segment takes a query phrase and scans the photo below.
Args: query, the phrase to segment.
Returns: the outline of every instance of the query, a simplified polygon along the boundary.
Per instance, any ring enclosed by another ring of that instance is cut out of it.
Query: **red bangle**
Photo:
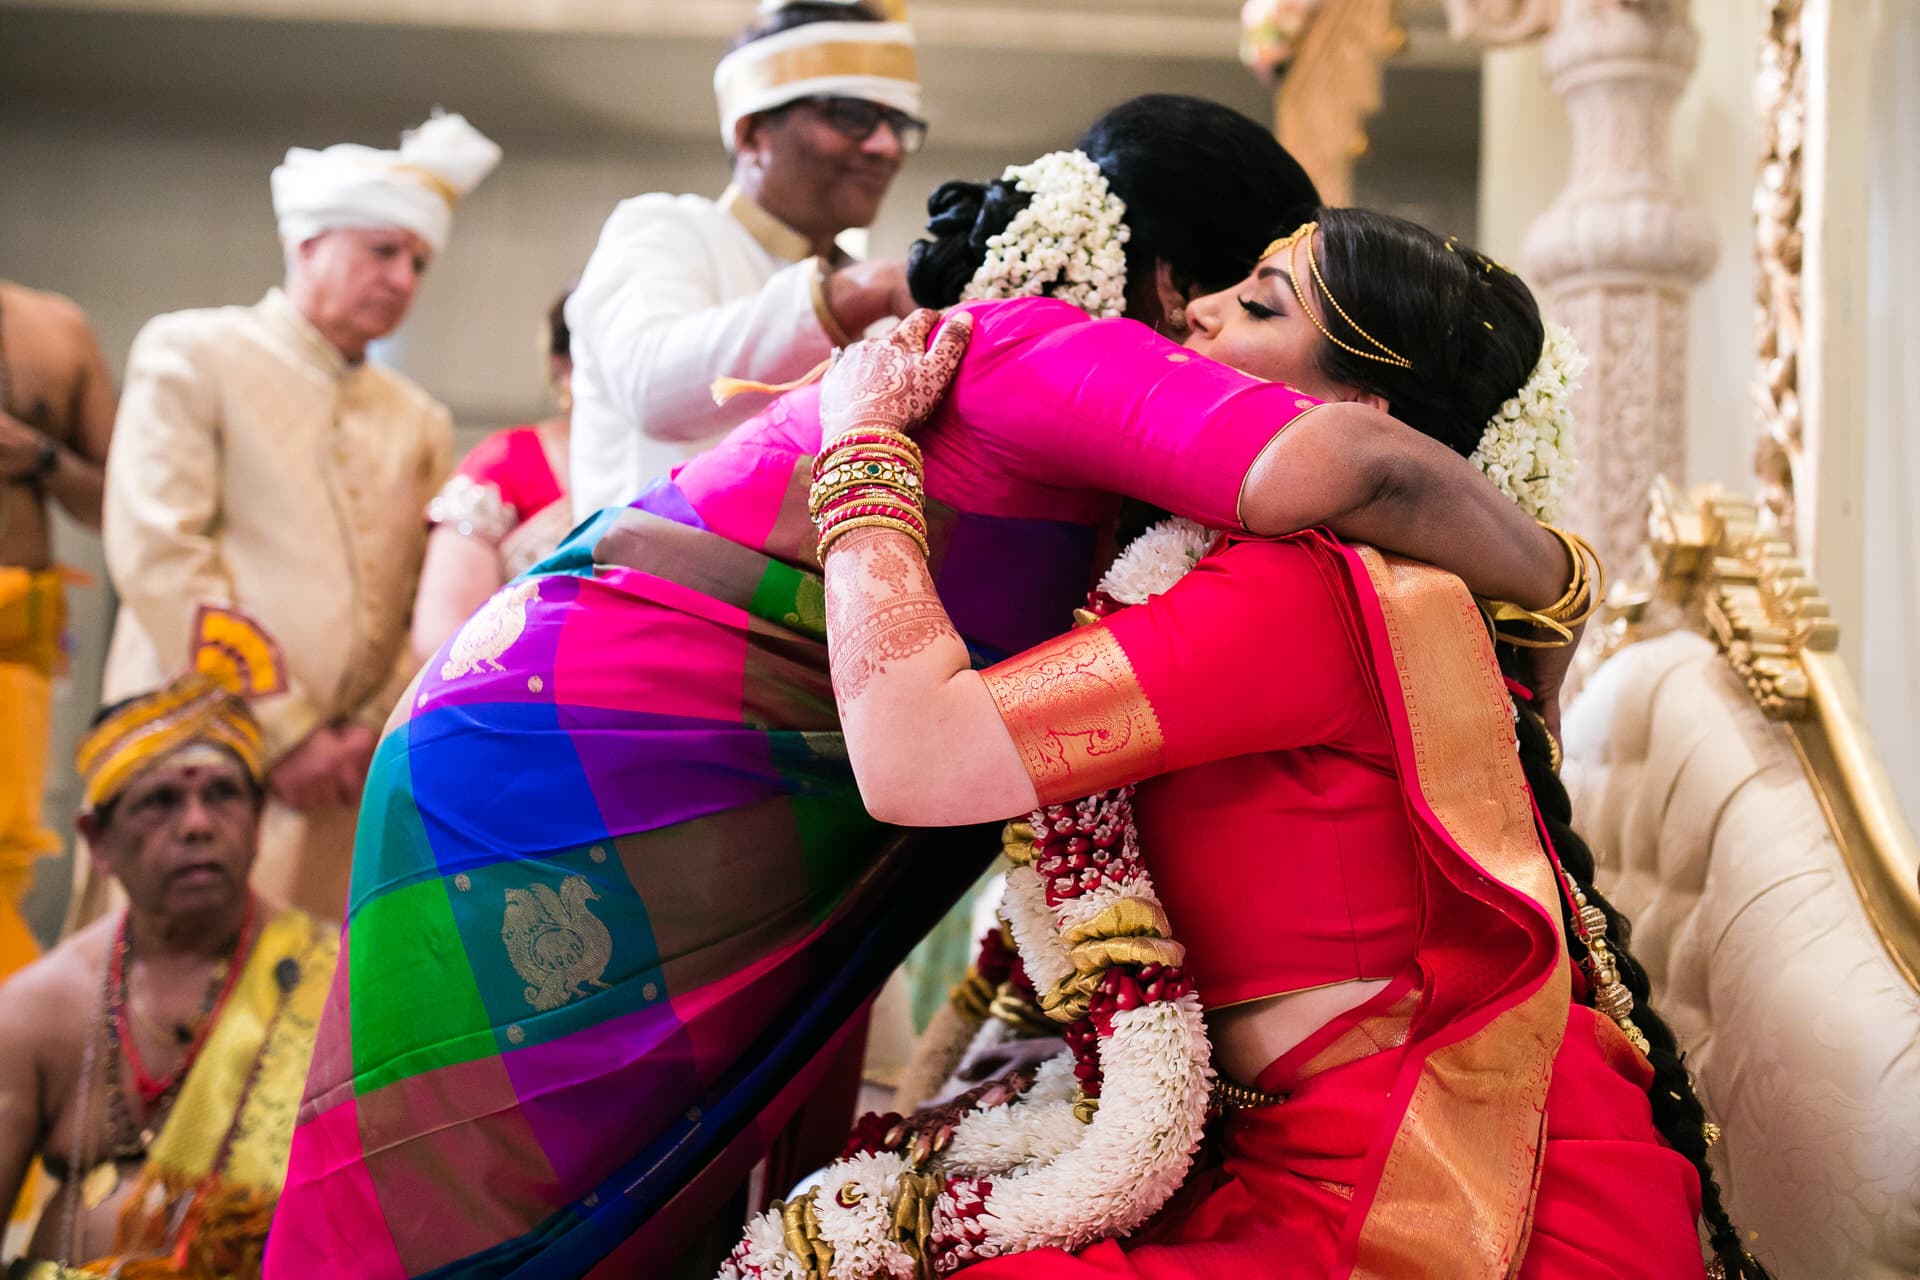
[[[871,516],[877,516],[897,520],[911,527],[924,537],[926,533],[926,526],[919,514],[907,507],[889,503],[870,502],[845,505],[822,514],[816,525],[818,532],[823,536],[839,525],[849,520]]]
[[[905,433],[883,429],[849,431],[837,437],[822,452],[830,453],[846,447],[863,444],[881,444],[904,448],[919,456],[921,452],[919,445]]]
[[[823,531],[848,519],[872,515],[882,515],[898,519],[910,524],[924,532],[925,526],[920,516],[909,507],[885,502],[866,502],[845,505],[823,514],[817,525]]]

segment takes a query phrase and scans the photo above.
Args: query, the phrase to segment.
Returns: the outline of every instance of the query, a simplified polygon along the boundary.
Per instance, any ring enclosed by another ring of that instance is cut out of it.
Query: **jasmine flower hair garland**
[[[1045,295],[1060,298],[1099,318],[1121,316],[1125,306],[1126,262],[1124,247],[1129,237],[1124,203],[1112,193],[1106,177],[1084,153],[1077,151],[1050,152],[1028,165],[1007,167],[1002,178],[1033,197],[1003,231],[988,239],[985,259],[961,294],[961,301]]]
[[[1541,356],[1526,383],[1495,412],[1469,460],[1532,517],[1551,524],[1559,521],[1576,468],[1575,442],[1571,402],[1589,362],[1567,329],[1547,322]]]

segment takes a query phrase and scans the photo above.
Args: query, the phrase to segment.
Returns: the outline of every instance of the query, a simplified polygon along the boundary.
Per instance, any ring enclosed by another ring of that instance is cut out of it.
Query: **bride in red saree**
[[[966,1270],[984,1280],[1330,1276],[1643,1277],[1694,1280],[1708,1273],[1697,1224],[1705,1219],[1715,1275],[1764,1276],[1724,1214],[1703,1157],[1711,1136],[1666,1027],[1644,1007],[1646,983],[1621,945],[1622,925],[1591,885],[1591,857],[1567,827],[1551,734],[1501,667],[1495,639],[1533,640],[1574,620],[1578,602],[1490,627],[1457,577],[1313,530],[1278,540],[1226,533],[1177,585],[981,671],[974,671],[927,578],[908,488],[835,492],[836,460],[909,456],[897,433],[926,418],[941,359],[919,355],[925,323],[860,351],[829,374],[820,408],[827,439],[819,497],[831,667],[851,761],[868,809],[891,824],[937,826],[1009,817],[1131,783],[1141,853],[1205,1014],[1226,1111],[1212,1158],[1131,1238],[984,1257]],[[1556,347],[1523,283],[1488,259],[1395,218],[1331,209],[1267,255],[1243,285],[1190,303],[1191,350],[1321,400],[1366,400],[1477,460],[1523,504],[1553,497],[1558,440],[1530,427],[1554,393]],[[910,1254],[950,1258],[956,1219],[948,1200],[936,1201]],[[761,1272],[744,1244],[736,1274]]]

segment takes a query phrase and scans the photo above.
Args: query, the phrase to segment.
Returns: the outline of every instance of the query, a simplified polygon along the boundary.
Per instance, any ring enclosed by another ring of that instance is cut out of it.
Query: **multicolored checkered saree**
[[[804,495],[819,437],[816,396],[790,395],[627,509],[600,512],[548,560],[500,591],[428,664],[376,755],[361,816],[340,972],[328,1001],[267,1262],[268,1276],[457,1277],[655,1275],[720,1208],[824,1075],[840,1030],[998,847],[990,831],[904,832],[875,825],[862,810],[840,739],[827,669],[821,580],[812,563]],[[1029,300],[983,306],[954,390],[926,436],[934,575],[959,629],[986,662],[1055,634],[1088,587],[1096,540],[1123,491],[1219,526],[1232,524],[1241,481],[1260,448],[1309,401],[1183,353],[1137,324],[1093,321],[1063,303]]]

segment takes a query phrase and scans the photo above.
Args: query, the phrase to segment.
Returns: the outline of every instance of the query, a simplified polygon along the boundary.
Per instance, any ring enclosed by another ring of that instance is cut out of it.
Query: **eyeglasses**
[[[828,125],[849,141],[863,144],[883,123],[890,127],[904,154],[916,153],[924,143],[928,128],[927,123],[905,112],[864,99],[845,97],[815,97],[801,100],[797,105],[808,105]]]

